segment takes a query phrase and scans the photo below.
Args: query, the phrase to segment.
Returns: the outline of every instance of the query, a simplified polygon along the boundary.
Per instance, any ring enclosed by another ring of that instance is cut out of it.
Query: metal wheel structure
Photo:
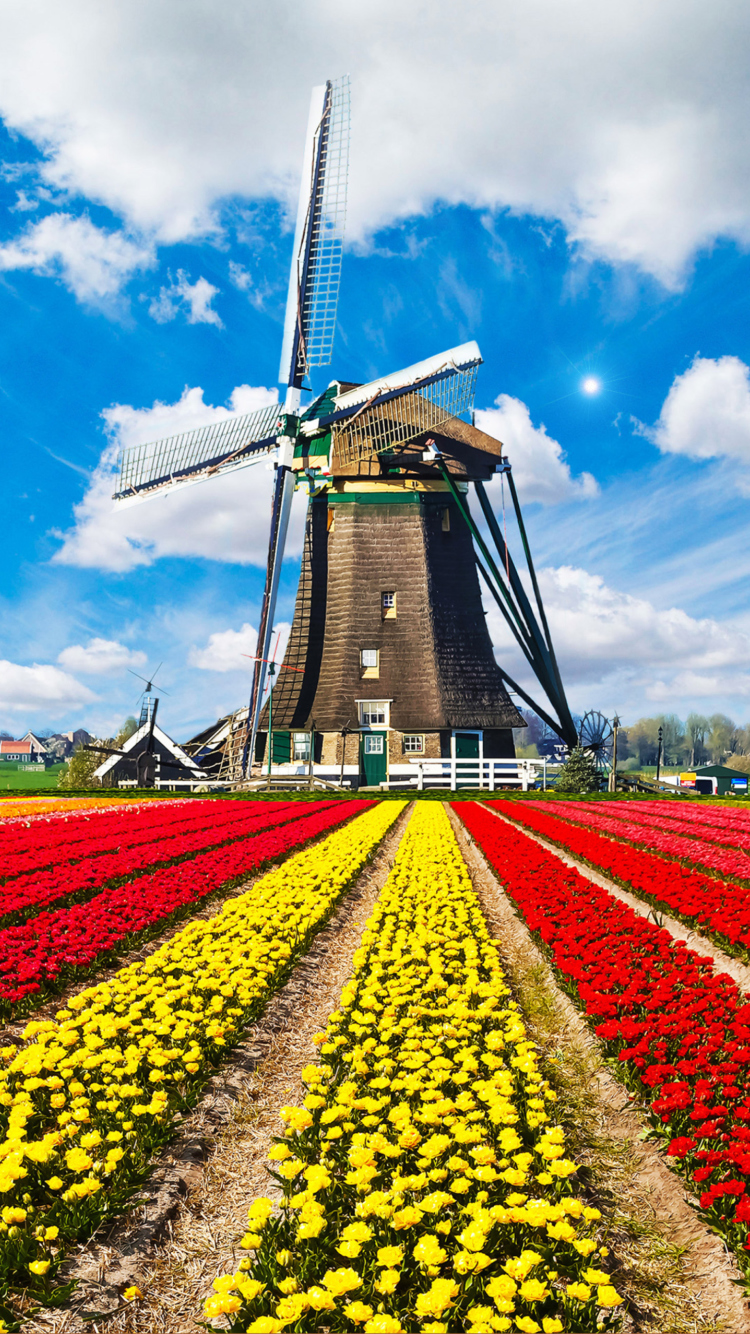
[[[582,749],[589,752],[596,765],[597,771],[602,772],[608,771],[611,767],[613,746],[613,729],[610,720],[597,711],[591,710],[584,715],[579,728],[579,743]]]

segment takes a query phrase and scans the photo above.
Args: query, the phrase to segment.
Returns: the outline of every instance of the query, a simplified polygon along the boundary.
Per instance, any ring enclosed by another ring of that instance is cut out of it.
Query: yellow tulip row
[[[529,1334],[615,1329],[622,1300],[602,1266],[609,1252],[596,1241],[600,1214],[575,1192],[575,1165],[565,1154],[565,1130],[553,1122],[555,1094],[539,1070],[539,1057],[508,987],[445,810],[434,803],[419,803],[355,958],[354,976],[320,1039],[322,1062],[304,1071],[309,1093],[302,1106],[281,1109],[286,1128],[269,1155],[281,1202],[260,1198],[251,1205],[241,1246],[249,1253],[236,1272],[216,1279],[205,1316],[230,1316],[232,1329],[260,1334],[324,1328],[382,1334],[400,1331],[523,1331]]]
[[[0,1231],[0,1276],[7,1283],[49,1291],[68,1239],[89,1233],[104,1215],[119,1211],[144,1173],[154,1149],[167,1140],[177,1115],[191,1105],[224,1051],[258,1013],[366,861],[405,803],[375,805],[350,823],[271,870],[248,891],[232,899],[211,920],[194,920],[144,961],[125,966],[109,980],[81,991],[52,1020],[28,1023],[23,1045],[1,1048],[0,1091]]]

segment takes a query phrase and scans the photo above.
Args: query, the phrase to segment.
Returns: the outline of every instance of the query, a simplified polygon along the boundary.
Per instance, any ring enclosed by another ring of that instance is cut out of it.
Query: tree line
[[[641,718],[632,724],[620,727],[618,735],[618,767],[635,768],[654,766],[657,762],[659,727],[662,729],[662,765],[669,767],[679,766],[687,770],[708,763],[720,763],[750,773],[750,723],[741,726],[726,714],[716,713],[707,716],[691,711],[684,722],[675,714],[663,714]],[[529,756],[535,751],[542,756],[556,737],[533,712],[522,710],[528,728],[514,730],[517,752]]]

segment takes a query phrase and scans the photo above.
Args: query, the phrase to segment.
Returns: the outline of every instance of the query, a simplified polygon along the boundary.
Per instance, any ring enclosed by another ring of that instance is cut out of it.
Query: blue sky
[[[315,377],[366,380],[474,337],[485,356],[477,391],[478,423],[505,441],[519,486],[571,704],[633,718],[651,712],[727,711],[744,723],[750,715],[747,506],[750,498],[749,177],[746,140],[748,16],[726,0],[709,24],[698,5],[674,4],[634,5],[628,13],[584,3],[472,6],[459,33],[441,0],[427,42],[420,4],[365,6],[342,35],[339,0],[267,9],[239,0],[211,19],[199,0],[152,9],[141,3],[57,7],[39,0],[25,14],[0,5],[0,436],[3,452],[0,729],[85,726],[107,732],[138,702],[137,672],[164,660],[163,724],[181,738],[244,700],[263,580],[270,473],[262,466],[112,515],[106,450],[209,420],[221,408],[259,405],[275,390],[295,202],[310,86],[349,69],[352,80],[350,219],[333,365]],[[292,616],[303,509],[298,503],[278,619]],[[490,608],[489,620],[501,661],[522,680],[524,675]],[[362,35],[377,11],[379,39],[363,48]],[[582,392],[587,376],[601,383],[597,394]]]

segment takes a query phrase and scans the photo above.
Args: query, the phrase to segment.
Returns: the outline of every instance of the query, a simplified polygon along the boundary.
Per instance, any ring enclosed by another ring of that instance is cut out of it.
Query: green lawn
[[[61,763],[43,770],[34,765],[31,772],[24,766],[14,766],[10,764],[1,764],[0,769],[0,794],[8,790],[20,789],[24,791],[42,790],[46,791],[57,786],[59,774],[65,766]]]

